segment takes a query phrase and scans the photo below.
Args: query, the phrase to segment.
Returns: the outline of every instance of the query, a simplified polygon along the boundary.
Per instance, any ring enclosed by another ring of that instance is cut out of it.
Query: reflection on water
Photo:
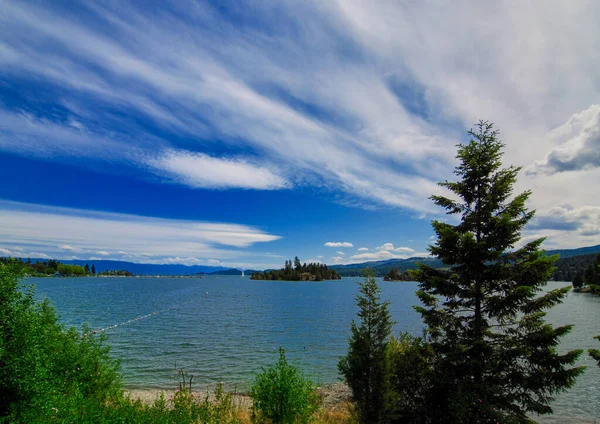
[[[38,296],[46,296],[51,299],[66,324],[78,327],[85,322],[97,329],[120,325],[107,331],[114,355],[121,358],[125,383],[130,388],[175,388],[175,368],[184,368],[194,375],[195,382],[211,385],[224,381],[243,389],[248,387],[256,372],[276,361],[278,347],[283,345],[289,358],[314,380],[321,383],[338,381],[337,360],[346,353],[350,322],[355,316],[354,296],[356,292],[355,278],[318,283],[300,282],[252,281],[238,276],[222,276],[201,279],[151,278],[54,278],[29,280],[38,286]],[[560,350],[597,348],[597,343],[592,337],[600,334],[600,298],[588,294],[570,293],[564,303],[549,311],[547,319],[555,325],[574,324],[573,332],[563,339]],[[579,363],[589,367],[572,390],[558,396],[554,406],[560,417],[536,418],[541,422],[585,422],[584,417],[600,417],[600,370],[587,355],[582,355]],[[408,331],[416,335],[421,335],[422,326],[420,317],[412,308],[418,301],[415,295],[416,283],[389,283],[380,281],[384,298],[390,300],[393,319],[397,322],[393,331]],[[553,283],[548,288],[561,287],[568,283]]]

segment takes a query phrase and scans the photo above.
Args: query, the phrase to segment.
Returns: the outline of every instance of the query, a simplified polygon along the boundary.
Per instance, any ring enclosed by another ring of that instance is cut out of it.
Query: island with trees
[[[590,261],[584,271],[578,271],[575,275],[572,282],[573,290],[577,292],[590,292],[596,294],[600,294],[600,255],[597,255],[594,259]]]
[[[302,264],[297,255],[294,260],[286,260],[284,268],[277,270],[269,270],[253,272],[251,276],[251,280],[273,280],[296,281],[313,281],[334,280],[341,279],[341,276],[333,269],[328,268],[326,264],[316,263]]]
[[[411,281],[413,280],[409,273],[400,271],[396,268],[394,266],[384,277],[384,281]]]

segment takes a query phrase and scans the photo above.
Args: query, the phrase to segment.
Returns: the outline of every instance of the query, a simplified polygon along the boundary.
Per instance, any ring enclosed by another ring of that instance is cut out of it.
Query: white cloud
[[[9,256],[7,255],[12,255],[12,254],[11,250],[2,248],[0,248],[0,254],[6,255]]]
[[[225,188],[240,188],[269,190],[286,188],[290,185],[285,179],[275,174],[265,167],[255,165],[239,159],[215,158],[204,154],[179,151],[170,151],[160,157],[149,161],[150,165],[166,172],[175,180],[192,187],[224,189]]]
[[[64,245],[58,246],[61,250],[70,251],[74,251],[76,250],[73,246],[67,245],[66,244]]]
[[[261,164],[251,164],[260,171],[249,180],[225,173],[214,175],[204,173],[189,163],[208,162],[219,169],[235,167],[238,173],[245,173],[243,160],[212,158],[225,163],[213,163],[210,157],[174,158],[156,151],[156,147],[168,147],[169,143],[149,133],[136,134],[127,143],[136,145],[137,153],[125,154],[130,162],[142,157],[151,166],[170,173],[181,183],[214,187],[226,187],[243,182],[251,188],[287,188],[290,177],[334,187],[348,194],[392,205],[430,210],[431,206],[422,193],[437,189],[430,171],[442,173],[452,156],[453,144],[436,128],[423,120],[414,120],[400,104],[380,72],[370,73],[368,68],[339,63],[327,40],[342,28],[329,16],[322,16],[323,27],[288,38],[272,38],[268,35],[241,31],[198,3],[190,12],[198,21],[193,23],[178,20],[179,12],[164,9],[160,15],[150,15],[146,9],[124,6],[134,18],[125,24],[121,19],[124,8],[112,9],[110,5],[90,5],[102,28],[112,33],[110,38],[60,13],[30,5],[21,4],[4,7],[4,61],[14,70],[28,73],[86,96],[147,115],[163,128],[193,140],[186,146],[202,152],[216,140],[227,145],[242,145],[260,153]],[[87,154],[85,145],[122,153],[130,147],[117,139],[101,140],[91,123],[71,118],[65,126],[44,122],[46,137],[30,136],[30,148],[60,154]],[[315,116],[277,96],[278,91],[307,104],[326,104],[325,115],[338,115],[331,119]],[[318,10],[326,12],[326,8],[299,7],[287,10],[280,9],[290,19],[305,22]],[[35,36],[63,45],[66,49],[49,51],[21,36],[24,27]],[[19,137],[20,126],[13,121],[7,131],[11,136],[4,148],[30,154],[14,139]],[[275,174],[270,167],[274,163],[285,164],[286,175]],[[79,106],[79,113],[94,115],[96,109]],[[96,160],[107,157],[90,152],[86,157]],[[60,133],[73,142],[64,147]],[[107,149],[107,143],[121,144],[120,148]],[[427,159],[426,169],[418,161]],[[346,34],[338,33],[337,37],[348,39]],[[177,49],[166,47],[174,43],[178,45]],[[130,130],[141,131],[132,124]],[[412,172],[401,172],[408,167]]]
[[[324,257],[321,255],[316,256],[317,258],[321,259]]]
[[[332,264],[342,264],[344,262],[344,258],[340,256],[336,256],[331,258],[329,263]]]
[[[451,177],[456,141],[465,141],[464,129],[481,118],[495,121],[506,144],[505,163],[529,167],[538,172],[520,176],[518,190],[534,188],[531,204],[543,216],[558,204],[568,203],[575,209],[599,206],[596,186],[599,179],[593,130],[577,120],[582,110],[592,113],[600,95],[600,40],[597,35],[598,2],[554,2],[546,4],[542,15],[534,2],[511,7],[495,2],[433,4],[429,2],[369,2],[342,0],[334,2],[295,2],[279,4],[276,19],[269,19],[265,31],[228,22],[203,1],[180,10],[178,4],[149,9],[133,5],[89,2],[95,25],[72,18],[68,11],[19,2],[3,4],[0,20],[0,66],[4,75],[29,75],[86,101],[65,100],[72,116],[62,124],[26,114],[5,111],[0,114],[0,149],[26,155],[41,155],[52,159],[77,157],[81,167],[92,161],[126,162],[154,173],[156,168],[148,165],[170,151],[210,152],[211,158],[222,161],[232,160],[212,153],[216,144],[219,152],[250,152],[261,160],[235,156],[236,160],[271,172],[247,184],[263,188],[282,184],[309,184],[344,191],[348,196],[337,203],[361,205],[373,202],[426,212],[439,212],[426,197],[438,190],[434,182]],[[115,135],[93,125],[105,119],[97,105],[101,102],[118,111],[121,132]],[[160,139],[127,120],[128,113],[148,117],[161,131],[186,140],[176,145],[170,136]],[[181,167],[170,177],[184,183],[218,184],[207,176]],[[588,240],[573,230],[574,243]],[[576,132],[561,134],[555,128]]]
[[[306,263],[322,263],[322,259],[321,261],[322,256],[320,257],[316,257],[320,259],[312,259],[312,258],[307,260]]]
[[[395,248],[393,244],[391,243],[386,243],[381,246],[380,246],[375,249],[380,251],[399,252],[412,253],[416,251],[415,250],[408,247],[401,247]]]
[[[337,251],[336,253],[341,256],[344,256],[345,254],[345,252],[341,251]]]
[[[358,253],[349,257],[347,261],[349,263],[357,263],[373,261],[378,261],[394,259],[406,259],[410,257],[421,256],[426,256],[430,254],[426,253],[415,253],[414,249],[407,247],[400,247],[396,248],[392,243],[384,243],[383,245],[376,247],[374,251],[369,252],[367,248],[358,249],[358,251],[363,253]]]
[[[554,230],[561,231],[576,232],[583,236],[600,236],[600,207],[592,206],[586,206],[579,208],[574,208],[569,205],[564,205],[551,208],[546,214],[537,214],[527,229],[544,230]]]
[[[329,247],[342,247],[346,248],[349,247],[353,247],[353,244],[348,242],[326,242],[324,245],[324,246]]]
[[[359,252],[364,252],[369,251],[369,249],[365,247],[362,247],[357,249]]]
[[[62,248],[66,245],[78,252],[80,257],[101,255],[106,259],[123,259],[122,253],[116,254],[109,252],[128,252],[126,258],[139,258],[138,262],[147,262],[151,260],[159,263],[167,258],[196,258],[200,260],[207,258],[218,260],[230,259],[243,253],[239,249],[279,239],[279,237],[250,226],[237,224],[165,219],[131,215],[44,206],[14,202],[0,201],[0,237],[8,249],[12,249],[11,245],[28,245],[33,252],[27,254],[32,257],[59,257],[66,251]]]
[[[600,168],[600,105],[596,104],[583,111],[575,114],[563,125],[555,129],[549,134],[556,147],[552,148],[543,161],[537,161],[528,169],[529,173],[534,175],[538,173],[549,174],[570,171],[580,171],[589,168]]]

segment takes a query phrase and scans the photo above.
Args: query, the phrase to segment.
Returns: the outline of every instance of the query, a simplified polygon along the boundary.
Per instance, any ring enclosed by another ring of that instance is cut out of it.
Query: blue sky
[[[593,2],[547,2],[543,13],[533,4],[463,2],[441,5],[428,2],[366,2],[342,0],[327,2],[252,2],[241,7],[238,2],[0,2],[0,254],[37,257],[119,259],[137,262],[201,264],[259,268],[277,266],[294,255],[331,264],[406,257],[423,254],[431,240],[430,220],[444,218],[427,196],[440,192],[436,182],[452,177],[456,144],[467,141],[465,131],[481,118],[495,122],[506,145],[505,163],[523,167],[516,190],[533,189],[530,205],[538,215],[524,233],[525,240],[546,235],[546,248],[600,244],[600,109],[599,6]]]

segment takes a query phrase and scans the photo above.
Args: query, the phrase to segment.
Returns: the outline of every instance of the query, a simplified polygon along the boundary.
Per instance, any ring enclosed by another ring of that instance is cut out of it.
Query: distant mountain
[[[136,275],[191,275],[203,273],[207,274],[224,270],[228,268],[211,266],[172,264],[142,264],[123,261],[105,260],[66,260],[58,259],[61,263],[68,264],[74,264],[83,266],[87,264],[91,267],[93,263],[97,273],[105,271],[116,270],[126,270]],[[45,259],[30,259],[33,261],[45,261]]]
[[[238,269],[232,268],[233,269],[228,269],[217,271],[212,272],[208,273],[211,275],[237,275],[241,276],[242,272],[242,271]],[[250,276],[253,272],[257,272],[256,270],[246,269],[245,268],[244,272],[246,276]]]
[[[364,269],[368,267],[372,268],[376,276],[381,277],[385,276],[392,268],[396,268],[400,271],[405,271],[417,268],[417,263],[422,263],[435,268],[440,268],[444,266],[441,261],[435,258],[429,257],[414,257],[406,259],[393,259],[382,261],[375,261],[355,264],[343,265],[336,265],[329,267],[334,269],[342,276],[361,276]]]
[[[547,251],[547,255],[559,254],[561,258],[565,258],[570,257],[591,254],[596,253],[600,253],[600,245],[595,245],[597,246],[592,246],[573,249],[567,249],[551,250]]]
[[[385,276],[392,268],[396,268],[400,271],[405,271],[417,268],[417,263],[422,263],[435,268],[440,268],[444,266],[441,261],[435,258],[429,257],[414,257],[406,259],[394,259],[382,261],[377,261],[343,265],[335,265],[330,267],[338,272],[341,276],[361,276],[364,269],[368,267],[372,268],[376,276],[381,277]],[[600,245],[592,246],[573,249],[569,249],[547,250],[548,255],[560,254],[561,259],[597,253],[600,253]]]
[[[241,271],[236,269],[221,267],[194,265],[168,264],[142,264],[123,261],[105,260],[64,260],[56,259],[65,264],[74,264],[83,266],[87,263],[90,267],[94,265],[97,272],[116,270],[126,270],[131,272],[135,275],[184,275],[203,274],[226,275],[241,275]],[[414,258],[366,262],[362,263],[330,266],[329,268],[334,269],[342,276],[361,276],[363,270],[367,267],[371,267],[377,276],[383,277],[393,268],[403,271],[417,268],[417,263],[423,263],[436,268],[444,266],[438,259],[430,257],[412,257]],[[547,255],[560,254],[561,259],[573,257],[600,253],[600,245],[572,249],[564,249],[548,250]],[[245,275],[251,275],[254,270],[245,270]],[[32,261],[45,261],[45,259],[32,259]]]

